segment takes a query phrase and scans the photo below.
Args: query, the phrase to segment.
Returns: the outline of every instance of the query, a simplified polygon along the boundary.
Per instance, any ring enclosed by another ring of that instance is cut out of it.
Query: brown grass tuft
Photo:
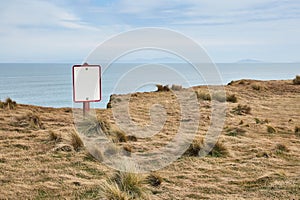
[[[127,138],[128,141],[131,141],[136,142],[138,140],[136,136],[132,135],[128,135]]]
[[[142,175],[128,172],[117,171],[111,180],[113,182],[117,184],[120,190],[128,194],[133,199],[138,198],[147,199],[147,195],[146,191],[147,191],[145,187],[143,186],[144,178]]]
[[[14,101],[10,98],[7,98],[5,101],[5,102],[0,101],[0,108],[2,109],[6,109],[11,110],[15,109],[17,105],[16,101]]]
[[[296,135],[300,136],[300,127],[296,126],[294,131]]]
[[[211,95],[209,93],[199,92],[201,91],[196,91],[196,95],[198,99],[198,100],[211,101]]]
[[[235,94],[232,94],[228,96],[227,95],[226,100],[228,102],[237,103],[237,96],[236,98]]]
[[[238,128],[233,128],[227,129],[227,134],[225,135],[232,136],[238,136],[243,135],[247,132],[243,129],[241,128],[236,127]]]
[[[113,126],[109,132],[112,137],[113,137],[113,141],[116,142],[127,142],[127,137],[124,131],[121,130],[115,126]]]
[[[60,142],[62,138],[61,139],[61,134],[53,131],[51,131],[53,130],[49,131],[49,140],[52,141],[56,142]]]
[[[229,154],[228,150],[224,144],[218,141],[214,146],[212,150],[209,153],[210,156],[215,157],[224,157],[228,155],[229,155]]]
[[[293,84],[298,85],[300,85],[300,75],[298,75],[294,78],[296,79],[293,79]]]
[[[189,156],[199,156],[199,152],[203,147],[203,139],[197,139],[193,141],[193,142],[185,152],[184,155]]]
[[[31,112],[28,112],[28,113],[20,117],[17,117],[15,122],[12,123],[12,125],[19,127],[23,127],[35,129],[44,129],[44,126],[39,116],[38,115]]]
[[[239,104],[238,106],[232,109],[232,113],[239,115],[241,115],[250,114],[251,112],[251,107],[250,107],[247,105],[243,105]]]
[[[263,87],[259,84],[255,83],[251,85],[252,89],[255,90],[260,91],[262,88]]]
[[[81,139],[77,133],[75,131],[75,130],[71,132],[70,135],[71,139],[70,143],[72,147],[73,147],[75,151],[79,151],[84,145]]]
[[[117,183],[109,180],[110,181],[104,181],[100,186],[100,190],[102,194],[102,197],[109,200],[128,200],[132,199],[128,193],[121,190],[121,189]]]
[[[150,173],[152,174],[148,175],[146,179],[147,183],[148,183],[152,186],[156,187],[160,185],[161,185],[162,181],[163,183],[163,178],[157,173]]]
[[[275,128],[269,125],[267,127],[267,132],[270,133],[276,133],[277,131]]]
[[[289,152],[289,151],[288,147],[284,144],[278,143],[280,144],[276,144],[275,149],[275,153],[280,154],[282,154],[284,152]]]

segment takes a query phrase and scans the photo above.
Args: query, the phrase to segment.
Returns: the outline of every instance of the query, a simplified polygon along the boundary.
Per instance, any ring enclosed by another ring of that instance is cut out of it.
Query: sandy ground
[[[300,133],[295,132],[295,127],[300,127],[300,85],[293,85],[291,80],[283,81],[263,81],[241,80],[224,87],[228,96],[234,94],[238,98],[236,103],[228,102],[220,103],[226,105],[226,114],[225,123],[219,141],[228,151],[228,155],[217,157],[213,156],[199,157],[183,156],[168,166],[158,171],[163,180],[162,184],[156,187],[145,184],[148,189],[151,199],[299,199],[300,193]],[[99,187],[103,181],[110,177],[114,170],[99,162],[90,155],[85,148],[78,148],[72,141],[72,135],[74,131],[74,120],[71,108],[56,109],[25,105],[17,105],[15,109],[0,109],[0,199],[99,199],[101,195]],[[151,119],[149,111],[155,103],[164,107],[166,120],[161,130],[151,138],[139,138],[135,141],[129,141],[117,144],[121,146],[130,146],[132,153],[144,153],[162,147],[172,140],[181,122],[185,120],[180,118],[180,105],[173,92],[151,92],[114,96],[113,109],[122,106],[123,99],[130,98],[129,111],[132,121],[137,125],[144,127],[151,125]],[[212,102],[203,100],[199,97],[199,106],[189,114],[201,113],[199,124],[196,138],[203,138],[212,122]],[[98,118],[105,119],[112,124],[116,123],[111,109],[99,109],[97,111]],[[250,106],[252,112],[240,115],[232,111],[240,104]],[[199,93],[205,93],[206,88],[201,86],[192,88]],[[135,134],[126,132],[127,136]],[[161,115],[154,112],[155,117]]]

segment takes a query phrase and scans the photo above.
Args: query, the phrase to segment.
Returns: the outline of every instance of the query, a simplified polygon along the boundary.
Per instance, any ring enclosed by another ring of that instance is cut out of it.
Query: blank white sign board
[[[73,98],[74,102],[96,102],[101,100],[101,71],[100,66],[96,65],[92,65],[84,66],[76,65],[74,66],[73,67]]]

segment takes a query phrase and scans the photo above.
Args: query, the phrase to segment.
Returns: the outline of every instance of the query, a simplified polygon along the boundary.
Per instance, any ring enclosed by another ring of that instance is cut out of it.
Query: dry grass
[[[215,151],[206,157],[185,156],[173,162],[169,165],[155,172],[163,176],[163,183],[159,186],[155,186],[156,178],[150,185],[147,179],[140,185],[150,190],[149,198],[155,200],[166,199],[298,199],[300,195],[299,173],[300,154],[298,133],[300,116],[299,98],[299,88],[291,83],[292,80],[282,81],[262,81],[244,80],[242,85],[237,80],[225,88],[227,94],[237,94],[239,104],[244,105],[250,105],[253,109],[250,116],[246,114],[238,115],[230,113],[237,105],[228,103],[226,113],[225,128],[220,136],[221,145],[216,145]],[[22,105],[18,104],[17,109],[6,111],[0,108],[0,199],[113,199],[112,195],[104,198],[105,192],[98,188],[103,186],[103,182],[115,172],[111,168],[97,161],[112,155],[102,151],[102,147],[96,148],[91,146],[87,147],[91,156],[83,149],[79,151],[74,151],[70,134],[73,129],[73,115],[65,109],[59,109]],[[133,120],[139,125],[144,126],[151,124],[149,109],[154,104],[160,104],[165,108],[167,115],[166,121],[160,131],[149,138],[140,138],[136,141],[130,141],[127,135],[128,143],[117,143],[112,151],[119,153],[124,153],[123,149],[132,151],[130,159],[137,154],[146,154],[164,147],[174,138],[181,123],[180,110],[173,92],[149,92],[136,94],[131,100],[134,103],[129,105],[129,111]],[[217,122],[211,120],[211,114],[210,102],[200,102],[203,104],[188,114],[191,119],[194,113],[200,112],[201,116],[196,138],[204,138],[210,125]],[[96,109],[97,119],[110,119],[102,124],[96,119],[94,125],[90,124],[96,131],[103,126],[108,130],[115,124],[114,117],[111,109]],[[45,129],[33,128],[27,125],[23,127],[11,122],[21,123],[15,119],[20,118],[30,112],[40,117]],[[107,182],[112,188],[103,190],[112,191],[116,199],[133,199],[129,192],[124,192],[117,182]],[[272,125],[279,131],[275,134],[267,134],[266,125]],[[258,92],[252,89],[251,84],[260,84],[265,89]],[[118,108],[118,99],[122,97],[118,95],[113,98],[114,107]],[[207,92],[207,87],[194,87],[195,91]],[[202,146],[202,142],[193,154],[198,156],[198,151]],[[232,131],[237,137],[226,135]],[[226,148],[230,156],[226,156],[221,152],[226,152]],[[246,134],[241,133],[239,129],[246,130]],[[107,130],[106,136],[113,138]],[[53,151],[56,147],[60,147],[60,151]],[[265,123],[264,119],[268,119],[271,123]],[[143,199],[142,196],[135,199]]]
[[[300,127],[296,126],[294,130],[295,134],[298,136],[300,136]]]
[[[231,128],[227,129],[227,135],[230,136],[244,136],[246,132],[247,131],[241,128],[237,127],[235,128]]]
[[[211,95],[208,93],[203,92],[199,91],[196,91],[196,95],[199,101],[200,100],[211,101]]]
[[[232,94],[226,97],[226,99],[227,102],[237,103],[238,99],[237,101],[237,98],[235,94]]]
[[[277,130],[272,126],[268,125],[267,128],[267,132],[270,133],[277,133]]]
[[[163,179],[160,174],[153,172],[152,173],[148,175],[146,179],[147,183],[149,183],[151,186],[156,187],[160,186],[163,181]]]
[[[185,152],[184,155],[189,156],[195,156],[195,157],[199,156],[199,153],[200,151],[203,147],[203,139],[195,139],[193,142]]]
[[[293,79],[293,84],[298,85],[300,85],[300,75],[298,75],[294,78],[296,79]]]
[[[136,199],[138,198],[147,199],[148,196],[146,187],[143,184],[145,180],[143,176],[140,174],[131,173],[127,172],[117,171],[111,179],[111,183],[116,184],[117,184],[118,187],[120,191],[127,193],[131,199]]]
[[[232,109],[232,113],[239,115],[251,114],[251,107],[250,107],[247,105],[243,105],[239,104],[238,106]]]
[[[70,143],[72,147],[73,147],[75,151],[78,151],[84,146],[83,142],[79,136],[75,131],[71,131],[70,136],[71,140],[70,138]]]
[[[262,86],[259,84],[255,83],[251,85],[252,89],[255,90],[259,91],[262,90]]]
[[[113,126],[109,132],[112,137],[113,137],[113,141],[117,143],[120,142],[127,142],[127,138],[126,133],[118,128],[119,127]]]
[[[102,197],[109,200],[128,200],[132,199],[129,194],[121,190],[119,186],[116,182],[112,181],[104,181],[100,186],[100,190],[102,194]]]
[[[229,155],[229,151],[228,150],[224,144],[218,141],[214,146],[212,150],[209,153],[210,156],[215,157],[225,157]]]
[[[17,105],[16,101],[14,101],[10,98],[7,98],[4,102],[0,101],[0,109],[6,109],[11,110],[15,109]]]
[[[13,125],[17,127],[23,127],[33,129],[44,129],[44,126],[39,116],[36,114],[32,112],[29,112],[25,114],[25,115],[14,118],[16,119],[12,122],[12,126]]]
[[[275,153],[277,154],[281,154],[285,152],[289,152],[290,151],[286,145],[284,144],[278,143],[280,144],[276,144],[275,149]]]

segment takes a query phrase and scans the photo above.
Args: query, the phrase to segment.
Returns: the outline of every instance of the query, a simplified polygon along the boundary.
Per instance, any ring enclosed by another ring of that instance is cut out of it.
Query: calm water
[[[0,64],[0,99],[3,100],[8,97],[10,97],[19,103],[53,107],[72,107],[72,76],[71,72],[72,68],[72,64]],[[236,80],[244,78],[250,79],[269,80],[290,79],[294,78],[296,74],[300,74],[300,64],[270,64],[262,63],[256,64],[235,63],[233,64],[217,64],[222,80],[223,84],[226,84],[232,80]],[[134,91],[150,91],[155,89],[154,83],[146,85],[140,88],[131,88],[138,77],[133,74],[126,77],[127,82],[123,83],[115,90],[113,90],[115,84],[124,73],[137,64],[122,64],[124,65],[110,67],[105,73],[102,78],[102,102],[93,105],[97,107],[105,107],[111,93],[128,93]],[[161,73],[159,70],[145,71],[145,76],[155,78],[159,76],[160,78],[164,77],[160,83],[165,84],[180,84],[184,86],[197,85],[205,84],[205,80],[196,76],[193,70],[184,64],[171,65],[179,74],[184,75],[189,82],[188,84],[176,76],[171,73]],[[207,84],[215,84],[212,80]]]

